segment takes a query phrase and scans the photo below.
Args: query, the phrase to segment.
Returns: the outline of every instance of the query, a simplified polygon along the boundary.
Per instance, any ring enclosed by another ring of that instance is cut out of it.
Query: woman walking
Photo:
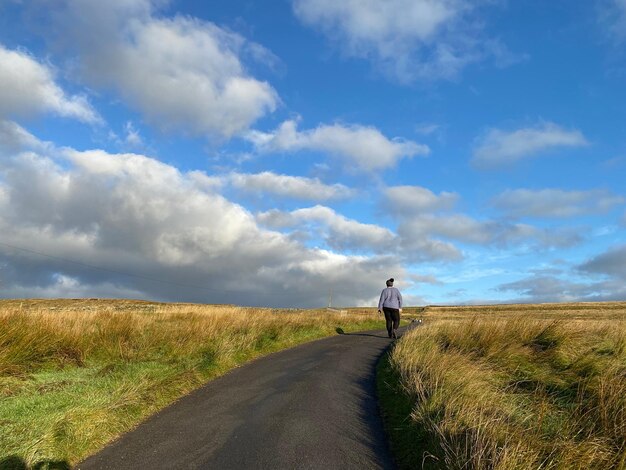
[[[392,277],[386,281],[386,288],[382,290],[378,306],[378,312],[384,311],[387,329],[389,338],[397,338],[397,331],[400,321],[400,314],[402,311],[402,296],[400,292],[397,288],[393,287],[394,279]]]

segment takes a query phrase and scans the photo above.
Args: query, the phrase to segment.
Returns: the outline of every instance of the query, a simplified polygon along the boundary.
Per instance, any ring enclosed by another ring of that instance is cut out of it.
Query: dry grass
[[[626,469],[626,303],[598,303],[594,304],[523,305],[480,307],[431,307],[422,312],[426,321],[423,326],[408,333],[397,343],[389,359],[391,368],[410,404],[406,418],[412,427],[419,430],[418,452],[401,451],[407,458],[401,463],[409,468],[482,469]]]
[[[339,327],[347,331],[381,327],[381,322],[370,314],[334,314],[324,311],[279,310],[185,304],[161,304],[145,302],[84,300],[66,301],[30,301],[0,301],[0,464],[17,460],[43,468],[50,462],[72,464],[183,394],[231,368],[258,355],[334,333]]]

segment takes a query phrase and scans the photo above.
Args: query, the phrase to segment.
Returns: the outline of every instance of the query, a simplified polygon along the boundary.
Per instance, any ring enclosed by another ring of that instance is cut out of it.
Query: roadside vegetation
[[[589,303],[585,304],[527,305],[477,307],[429,307],[420,312],[425,324],[406,333],[379,365],[378,383],[387,428],[391,436],[394,454],[401,468],[466,469],[626,469],[626,303]]]
[[[324,310],[280,310],[186,304],[163,304],[128,301],[78,300],[74,301],[34,301],[0,301],[0,469],[18,468],[57,469],[68,468],[161,408],[209,380],[255,357],[328,335],[336,334],[336,330],[352,331],[385,327],[379,318],[370,313],[335,313]]]

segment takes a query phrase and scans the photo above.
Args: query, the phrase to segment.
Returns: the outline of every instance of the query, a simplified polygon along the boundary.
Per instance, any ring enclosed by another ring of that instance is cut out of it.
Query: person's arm
[[[381,293],[378,305],[378,312],[381,313],[383,306],[385,290],[383,289]]]
[[[398,291],[399,307],[399,311],[402,312],[403,302],[402,296],[399,290]]]

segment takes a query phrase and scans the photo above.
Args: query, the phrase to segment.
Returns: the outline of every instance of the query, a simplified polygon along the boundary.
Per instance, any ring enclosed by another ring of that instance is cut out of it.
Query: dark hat
[[[386,281],[386,285],[389,287],[393,285],[394,281],[394,278],[391,278]]]

